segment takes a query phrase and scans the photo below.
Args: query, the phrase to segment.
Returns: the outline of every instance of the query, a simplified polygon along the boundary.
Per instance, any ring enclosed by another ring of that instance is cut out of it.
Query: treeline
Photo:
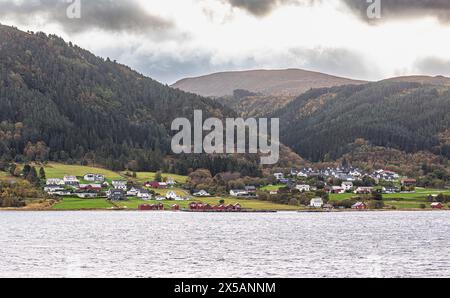
[[[21,169],[15,166],[17,165],[1,162],[0,163],[0,171],[9,173],[12,178],[8,179],[0,180],[0,208],[17,208],[26,206],[26,200],[31,199],[37,199],[45,197],[44,195],[38,187],[42,186],[45,182],[45,172],[43,168],[37,169],[28,165]]]
[[[333,88],[312,90],[299,97],[284,108],[270,116],[280,118],[281,128],[281,141],[292,148],[303,157],[313,161],[329,161],[334,160],[351,151],[354,141],[361,138],[368,141],[373,145],[393,148],[408,152],[415,152],[424,150],[450,158],[448,145],[439,141],[438,134],[446,131],[449,127],[450,113],[450,92],[448,87],[426,86],[414,83],[372,83],[367,85],[337,87]]]
[[[262,178],[245,176],[238,172],[224,172],[214,175],[207,169],[199,169],[189,174],[186,188],[192,192],[201,190],[205,190],[213,195],[227,195],[231,189],[243,189],[247,186],[254,186],[259,187],[267,185],[270,181],[266,178]]]
[[[37,168],[28,164],[26,164],[22,167],[17,166],[15,163],[9,163],[0,161],[0,171],[8,173],[13,177],[22,178],[27,181],[32,185],[37,187],[41,187],[46,184],[46,176],[45,169],[42,167]]]

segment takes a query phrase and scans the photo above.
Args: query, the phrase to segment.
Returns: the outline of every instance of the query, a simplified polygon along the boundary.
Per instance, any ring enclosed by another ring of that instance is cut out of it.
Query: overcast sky
[[[0,0],[0,23],[14,25],[24,30],[43,31],[47,33],[55,33],[102,57],[110,57],[164,83],[172,83],[179,79],[227,70],[287,68],[300,68],[360,79],[375,80],[393,76],[416,74],[439,75],[450,75],[450,0],[381,0],[381,19],[371,19],[367,17],[368,0],[81,0],[81,19],[69,19],[66,14],[67,0]]]

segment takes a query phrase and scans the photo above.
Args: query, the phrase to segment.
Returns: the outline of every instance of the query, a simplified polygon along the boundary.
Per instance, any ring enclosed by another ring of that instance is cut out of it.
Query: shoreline
[[[380,212],[449,212],[450,209],[394,209],[355,210],[350,209],[340,210],[249,210],[228,212],[216,211],[202,211],[180,210],[144,210],[120,208],[108,209],[78,209],[68,210],[60,209],[62,210],[52,209],[42,209],[20,208],[0,208],[0,212],[118,212],[123,211],[127,212],[152,213],[158,212],[161,213],[166,212],[177,213],[216,214],[251,214],[260,213],[258,214],[271,213],[357,213]]]

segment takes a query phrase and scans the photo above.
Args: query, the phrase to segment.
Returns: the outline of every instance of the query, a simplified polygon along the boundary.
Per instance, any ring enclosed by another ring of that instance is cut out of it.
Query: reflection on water
[[[155,212],[0,212],[0,277],[450,277],[450,212],[384,212],[340,213],[211,214]]]

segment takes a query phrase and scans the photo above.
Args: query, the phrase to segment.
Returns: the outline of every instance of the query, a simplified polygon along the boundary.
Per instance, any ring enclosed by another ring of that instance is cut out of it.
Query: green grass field
[[[133,180],[133,178],[127,177],[125,175],[125,171],[120,173],[108,170],[103,168],[87,166],[75,165],[68,165],[57,163],[50,163],[45,166],[45,169],[47,178],[62,178],[66,175],[71,175],[79,177],[83,177],[84,175],[89,173],[102,174],[109,180],[118,180],[122,179],[127,180]],[[156,173],[152,172],[137,172],[137,176],[136,181],[143,183],[149,181],[154,181]],[[181,183],[185,183],[187,180],[187,176],[183,176],[174,174],[165,173],[161,175],[165,178],[168,177],[172,177],[176,182]]]
[[[144,183],[150,181],[154,181],[156,173],[154,172],[136,172],[137,176],[136,180],[141,183]],[[175,174],[163,173],[161,177],[166,178],[172,177],[177,183],[181,183],[182,184],[186,183],[188,177],[186,176],[177,175]],[[122,175],[125,175],[126,172],[121,172]]]
[[[263,191],[277,191],[281,188],[285,187],[287,185],[280,184],[278,185],[269,185],[261,188],[260,190]]]
[[[59,202],[52,206],[52,210],[92,210],[111,209],[115,206],[105,199],[84,199],[68,197],[63,199]]]
[[[123,177],[118,173],[106,169],[94,167],[75,165],[68,165],[57,163],[50,163],[45,166],[46,178],[62,178],[66,175],[71,175],[81,177],[89,173],[101,174],[105,175],[109,179],[123,179]]]

